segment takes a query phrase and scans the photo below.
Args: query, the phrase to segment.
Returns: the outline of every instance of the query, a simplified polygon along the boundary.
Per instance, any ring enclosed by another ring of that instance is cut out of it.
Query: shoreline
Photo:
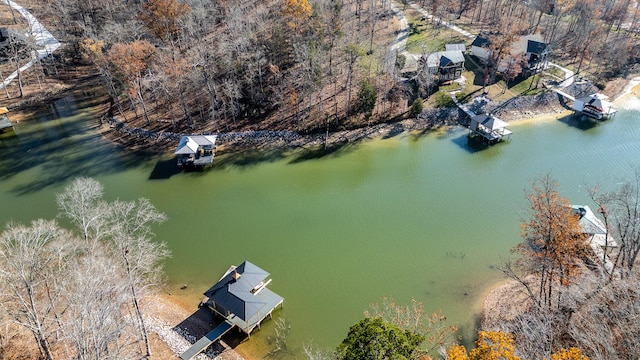
[[[428,133],[443,128],[468,125],[468,118],[456,107],[451,108],[427,108],[419,116],[392,122],[380,123],[359,128],[328,133],[316,133],[304,135],[294,131],[270,130],[260,130],[236,132],[218,133],[217,155],[236,155],[249,154],[253,157],[262,155],[268,157],[275,155],[284,156],[291,151],[331,152],[351,144],[381,138],[400,136],[405,136],[415,132]],[[481,96],[466,104],[475,113],[490,112],[510,124],[517,124],[555,120],[569,116],[574,112],[559,102],[558,95],[550,90],[537,95],[516,97],[505,102],[496,102]],[[97,130],[107,140],[117,145],[124,151],[143,152],[161,155],[171,155],[175,146],[182,135],[192,135],[185,133],[157,132],[140,128],[132,128],[115,117],[104,120],[103,116]],[[618,88],[610,91],[618,94],[613,102],[618,105],[640,88],[640,77],[633,77],[624,81],[624,86],[617,84]],[[576,84],[566,88],[574,90],[575,94],[594,93],[599,91],[591,84]]]
[[[249,152],[264,153],[278,152],[283,153],[296,150],[307,151],[326,151],[330,152],[347,145],[380,138],[402,136],[417,132],[429,133],[439,129],[466,125],[466,120],[457,107],[441,109],[427,109],[418,117],[400,120],[396,122],[381,123],[365,127],[323,134],[319,133],[304,135],[291,131],[274,131],[264,130],[224,133],[218,133],[217,155],[236,155]],[[154,153],[160,155],[171,155],[181,135],[190,135],[163,132],[159,133],[142,129],[130,128],[124,123],[115,118],[110,118],[97,131],[109,141],[118,145],[125,151],[138,151]],[[504,115],[500,118],[511,124],[518,124],[524,122],[557,119],[567,115],[571,112],[559,106],[549,111],[549,107],[541,106],[536,108]]]
[[[162,344],[157,344],[154,348],[152,359],[181,359],[178,357],[200,338],[199,333],[207,333],[210,329],[210,319],[197,315],[199,308],[193,309],[185,303],[181,298],[165,292],[148,296],[143,302],[144,306],[144,317],[150,334],[155,334]],[[215,342],[195,358],[202,359],[235,360],[252,359],[236,348],[226,347]]]

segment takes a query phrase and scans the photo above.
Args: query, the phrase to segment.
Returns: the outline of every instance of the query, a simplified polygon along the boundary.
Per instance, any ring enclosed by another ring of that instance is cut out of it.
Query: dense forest
[[[405,8],[416,5],[475,34],[488,34],[496,57],[506,57],[509,45],[520,35],[539,33],[552,47],[552,60],[569,66],[600,84],[629,70],[638,58],[638,4],[629,0],[540,0],[518,1],[496,0],[424,0],[393,4],[387,0],[316,0],[247,1],[163,0],[137,1],[50,0],[32,5],[34,13],[66,46],[67,53],[77,61],[91,63],[99,72],[111,99],[111,113],[125,121],[137,120],[140,126],[170,128],[180,131],[228,131],[252,129],[292,130],[304,133],[356,127],[396,119],[407,114],[408,106],[418,95],[427,96],[435,90],[434,85],[404,81],[399,71],[404,62],[390,47],[398,34],[399,26],[392,7]],[[438,32],[442,26],[437,19],[409,19],[412,24],[430,22],[430,31]],[[424,46],[423,53],[444,50]],[[427,91],[416,91],[416,86],[428,86]]]

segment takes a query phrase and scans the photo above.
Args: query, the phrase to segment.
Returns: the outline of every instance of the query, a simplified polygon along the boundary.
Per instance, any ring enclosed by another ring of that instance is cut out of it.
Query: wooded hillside
[[[420,92],[412,82],[399,86],[401,60],[391,48],[400,28],[389,0],[311,0],[248,1],[158,0],[140,1],[50,0],[43,3],[27,0],[34,13],[60,40],[69,45],[67,49],[76,60],[95,64],[112,99],[112,114],[127,122],[137,118],[143,126],[170,128],[174,131],[228,131],[253,129],[292,130],[304,133],[356,127],[398,118],[407,114],[408,106]],[[494,51],[505,52],[512,41],[520,35],[539,33],[552,46],[551,60],[566,64],[600,83],[623,72],[638,60],[638,5],[628,0],[539,0],[519,1],[497,0],[420,0],[412,3],[471,32],[490,34]],[[437,20],[409,19],[413,23],[433,23],[435,31],[440,27]],[[443,50],[430,48],[433,44],[424,44],[425,51]],[[396,4],[400,9],[409,7],[409,2]]]

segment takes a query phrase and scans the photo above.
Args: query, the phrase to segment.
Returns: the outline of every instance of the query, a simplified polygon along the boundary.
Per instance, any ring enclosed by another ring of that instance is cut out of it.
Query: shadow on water
[[[474,153],[488,149],[493,146],[499,146],[503,144],[499,143],[491,145],[484,141],[478,137],[470,137],[466,134],[453,138],[452,141],[461,148],[465,150],[470,153]]]
[[[307,149],[300,149],[292,150],[288,148],[282,148],[263,150],[248,150],[219,155],[217,155],[212,164],[211,169],[218,170],[229,168],[243,168],[255,166],[264,163],[276,162],[285,159],[289,159],[288,164],[294,164],[324,158],[330,156],[340,156],[356,149],[359,142],[354,142],[342,141],[325,147],[319,146]]]
[[[328,157],[334,157],[344,155],[355,150],[358,146],[358,142],[353,142],[343,141],[325,146],[321,146],[311,149],[305,149],[295,153],[289,163],[291,164],[300,163],[305,161],[316,160]]]
[[[415,131],[414,131],[410,133],[409,132],[408,139],[413,142],[416,142],[430,134],[433,130],[431,129],[421,129],[423,130]]]
[[[286,157],[286,149],[274,149],[270,150],[248,150],[242,151],[219,155],[215,156],[211,169],[242,168],[255,166],[261,163],[275,162]]]
[[[389,139],[397,136],[405,132],[403,126],[397,123],[395,124],[394,124],[387,134],[382,138],[385,139]]]
[[[170,159],[162,159],[157,161],[154,167],[149,176],[148,180],[165,180],[170,178],[175,175],[180,173],[183,171],[178,167],[175,157]]]
[[[77,176],[95,176],[145,164],[149,156],[122,152],[113,144],[103,139],[97,131],[98,123],[92,119],[92,114],[81,109],[85,106],[84,100],[91,101],[91,99],[74,98],[70,96],[56,101],[49,107],[49,111],[38,112],[36,117],[15,126],[16,136],[2,140],[2,157],[0,157],[0,179],[5,180],[26,171],[40,168],[39,172],[10,190],[15,193],[21,195],[37,191],[49,186],[62,183]]]
[[[589,130],[599,125],[599,121],[598,120],[579,114],[570,114],[572,115],[565,116],[558,119],[558,121],[562,122],[568,126],[576,128],[583,131]]]

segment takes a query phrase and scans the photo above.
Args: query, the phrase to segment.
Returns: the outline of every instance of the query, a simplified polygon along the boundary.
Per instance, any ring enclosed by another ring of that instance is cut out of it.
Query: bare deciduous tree
[[[5,231],[0,235],[0,277],[3,288],[0,292],[0,304],[13,319],[32,333],[43,357],[49,360],[55,359],[51,347],[51,339],[57,326],[55,319],[55,300],[57,296],[53,280],[60,275],[60,269],[64,266],[65,258],[64,249],[57,244],[63,232],[54,221],[36,220],[29,226],[15,224],[9,225]]]
[[[151,224],[162,222],[166,220],[166,216],[155,208],[148,199],[141,198],[137,201],[127,202],[118,200],[111,203],[110,222],[112,229],[111,239],[114,253],[124,267],[126,278],[126,283],[129,290],[132,302],[146,348],[146,355],[150,356],[151,352],[147,330],[139,304],[141,293],[145,291],[148,286],[156,284],[161,273],[160,261],[169,256],[169,252],[164,243],[158,243],[150,241],[153,235]]]
[[[85,240],[99,241],[108,231],[106,222],[108,209],[107,204],[102,200],[103,194],[103,186],[97,180],[90,178],[81,177],[73,180],[71,184],[66,187],[62,193],[56,194],[56,199],[60,215],[67,218],[80,229]]]

